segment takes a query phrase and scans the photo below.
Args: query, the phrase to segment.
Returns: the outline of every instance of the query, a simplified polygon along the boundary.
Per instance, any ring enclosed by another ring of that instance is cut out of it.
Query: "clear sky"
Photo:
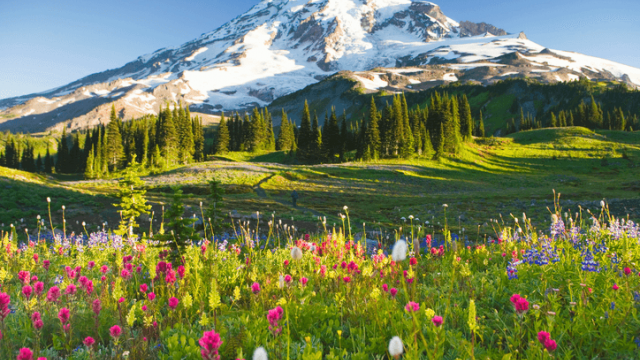
[[[165,0],[0,0],[0,99],[42,91],[61,86],[90,74],[119,67],[141,55],[152,52],[160,48],[180,45],[216,28],[252,7],[258,0],[169,1]],[[578,52],[608,59],[640,68],[640,0],[442,0],[431,0],[440,5],[446,15],[458,21],[466,20],[490,23],[511,33],[524,31],[531,40],[548,48]]]

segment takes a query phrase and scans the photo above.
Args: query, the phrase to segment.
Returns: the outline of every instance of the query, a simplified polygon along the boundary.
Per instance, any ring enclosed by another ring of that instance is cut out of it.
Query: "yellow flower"
[[[287,304],[287,300],[283,297],[281,298],[277,301],[277,305],[283,306]]]
[[[187,309],[188,309],[192,306],[193,302],[193,300],[192,296],[188,293],[183,297],[182,302],[183,306]]]
[[[311,337],[307,336],[306,335],[305,340],[307,343],[311,343]]]
[[[428,308],[425,310],[425,314],[428,320],[431,320],[435,315],[435,311],[430,308]]]
[[[239,301],[241,298],[241,292],[239,287],[237,285],[234,290],[234,301]]]
[[[337,330],[338,337],[341,337],[342,333],[342,330]]]
[[[370,295],[373,300],[377,300],[380,296],[380,291],[377,287],[373,289]]]

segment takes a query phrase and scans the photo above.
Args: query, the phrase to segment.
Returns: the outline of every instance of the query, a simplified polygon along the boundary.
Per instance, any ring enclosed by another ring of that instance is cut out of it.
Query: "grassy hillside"
[[[338,213],[344,205],[348,206],[353,224],[388,228],[402,223],[401,218],[412,215],[437,227],[445,220],[442,204],[448,204],[449,220],[454,219],[456,231],[491,232],[488,214],[517,215],[534,208],[553,207],[551,190],[561,193],[565,211],[577,212],[579,205],[594,212],[599,211],[599,201],[606,197],[614,214],[640,217],[640,132],[591,131],[585,128],[574,127],[525,131],[501,138],[489,138],[467,144],[459,157],[436,161],[420,158],[363,163],[305,166],[285,164],[287,157],[283,152],[261,153],[233,153],[213,161],[181,167],[164,173],[146,176],[148,196],[157,214],[161,213],[160,205],[167,203],[172,186],[182,185],[186,196],[187,212],[198,214],[200,200],[207,206],[207,181],[213,177],[221,181],[227,193],[225,210],[248,216],[256,211],[282,219],[293,219],[300,226],[309,230],[319,228],[318,216],[326,216],[328,225],[341,222]],[[1,179],[8,185],[0,188],[2,219],[5,223],[46,213],[46,196],[54,200],[52,207],[61,217],[60,206],[64,204],[75,212],[68,222],[69,228],[77,232],[82,230],[74,221],[86,221],[94,227],[107,219],[114,227],[118,220],[113,197],[117,180],[69,181],[61,183],[32,174],[3,169]],[[549,217],[539,212],[530,214],[538,226],[546,224]],[[299,193],[298,208],[292,208],[290,194],[294,189]]]

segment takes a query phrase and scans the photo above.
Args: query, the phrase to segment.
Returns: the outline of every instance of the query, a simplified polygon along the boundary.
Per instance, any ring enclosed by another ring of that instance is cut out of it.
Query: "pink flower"
[[[48,271],[48,270],[50,266],[50,261],[48,260],[44,260],[43,263],[43,268]]]
[[[544,345],[546,341],[550,339],[550,335],[549,333],[544,331],[540,331],[537,336],[539,341],[542,345]]]
[[[168,301],[168,305],[173,311],[178,306],[179,300],[177,298],[173,297],[171,297]]]
[[[255,294],[257,294],[261,291],[260,286],[258,282],[254,282],[251,286],[251,291]]]
[[[171,284],[175,282],[176,280],[176,275],[175,271],[171,270],[168,270],[165,279],[166,283]]]
[[[91,337],[89,336],[84,339],[83,344],[87,347],[91,347],[95,342],[95,340]]]
[[[398,291],[396,288],[392,288],[391,290],[390,288],[390,295],[393,297],[395,297]]]
[[[348,276],[345,276],[343,279],[343,280],[345,283],[349,283],[351,280],[352,279]]]
[[[382,285],[382,288],[384,292],[388,292],[389,290],[388,286],[386,283]]]
[[[618,290],[619,288],[620,287],[616,284],[614,284],[612,288],[614,289],[612,290]]]
[[[413,258],[410,258],[410,265],[413,266],[417,264],[417,259],[415,257],[411,257]]]
[[[129,263],[126,263],[125,265],[125,269],[129,271],[130,272],[131,272],[133,268],[133,264]]]
[[[66,324],[69,320],[70,316],[70,310],[66,308],[62,308],[59,312],[58,317],[62,324]]]
[[[102,267],[101,265],[100,272],[104,274],[106,274],[107,273],[109,269],[107,265],[103,265]]]
[[[184,266],[180,265],[179,267],[178,265],[177,272],[178,274],[181,279],[184,278],[185,273],[185,269]]]
[[[89,260],[88,265],[89,270],[93,269],[95,267],[95,263],[94,261],[90,261]]]
[[[151,292],[147,294],[149,301],[153,301],[156,297],[155,293]]]
[[[110,336],[116,339],[119,338],[122,332],[122,331],[120,327],[121,326],[115,325],[114,326],[110,328]]]
[[[81,285],[82,286],[84,287],[89,280],[86,276],[80,276],[78,280],[78,281]]]
[[[218,356],[218,350],[222,344],[222,341],[219,334],[212,330],[213,331],[205,331],[202,337],[199,341],[201,348],[201,355],[204,360],[217,360],[221,357]]]
[[[140,285],[140,291],[144,293],[146,293],[148,290],[148,285],[144,283]]]
[[[624,270],[624,274],[628,276],[629,275],[631,274],[631,269],[629,267],[625,267]]]
[[[52,286],[48,291],[47,296],[46,298],[48,302],[56,302],[60,296],[61,294],[60,289],[56,286]]]
[[[31,276],[29,271],[19,271],[18,273],[18,277],[20,281],[21,282],[25,285],[28,285],[31,279]]]
[[[42,282],[36,282],[34,286],[34,291],[37,296],[41,295],[43,293],[44,289],[44,283]]]
[[[127,269],[123,269],[121,272],[121,277],[126,280],[129,280],[131,278],[131,274]]]
[[[286,275],[284,278],[284,281],[288,284],[290,284],[292,280],[292,277],[290,275]]]
[[[104,281],[102,282],[106,281],[106,276],[101,276],[101,281]]]
[[[30,298],[31,295],[33,291],[33,288],[31,286],[27,285],[22,287],[22,293],[27,299]]]
[[[279,306],[277,306],[277,307],[268,311],[267,318],[269,322],[269,330],[273,332],[275,336],[276,335],[281,332],[281,328],[279,326],[278,322],[282,317],[283,313],[283,309]]]
[[[432,320],[433,324],[437,327],[441,326],[443,322],[443,318],[440,316],[434,316]]]
[[[410,301],[405,307],[405,310],[408,312],[415,312],[419,311],[419,304],[415,302]]]
[[[125,300],[124,296],[123,298],[122,296],[118,301],[119,304],[124,302]]]
[[[38,319],[33,322],[33,325],[36,330],[41,330],[44,325],[42,320],[40,319]]]
[[[96,316],[97,316],[100,314],[101,310],[101,303],[100,299],[95,299],[92,303],[92,309]]]
[[[516,312],[521,314],[529,310],[529,302],[524,298],[519,298],[515,305]]]
[[[39,256],[38,254],[34,254],[33,257],[33,259],[35,262],[37,264],[39,260]]]
[[[38,311],[34,312],[31,316],[31,318],[32,322],[36,322],[34,321],[41,319],[41,315]]]
[[[65,294],[70,295],[74,295],[76,293],[77,289],[77,287],[73,284],[69,284],[65,290]]]
[[[65,333],[66,332],[68,333],[70,329],[70,324],[65,324],[67,325],[63,325],[63,329]]]
[[[305,277],[302,277],[300,280],[300,281],[303,286],[307,286],[306,285],[308,281],[309,280]]]
[[[137,266],[136,268],[136,272],[139,273],[141,273],[142,269],[142,268],[141,266]]]
[[[320,273],[323,277],[326,273],[326,269],[327,271],[326,265],[321,265],[320,269]]]
[[[520,295],[518,294],[513,294],[511,298],[510,299],[510,300],[515,307],[515,305],[518,299],[520,299]]]
[[[556,341],[551,339],[547,339],[544,344],[544,347],[550,352],[554,351],[557,347],[557,345]]]
[[[33,360],[33,352],[28,348],[21,348],[17,357],[17,360]]]
[[[144,311],[148,311],[146,310],[148,309],[146,305],[144,305],[140,308]]]

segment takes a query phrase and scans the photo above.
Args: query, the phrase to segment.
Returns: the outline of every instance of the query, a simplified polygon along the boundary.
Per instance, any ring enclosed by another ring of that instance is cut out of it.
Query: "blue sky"
[[[214,29],[253,6],[258,0],[209,1],[125,0],[106,1],[66,0],[0,0],[0,99],[51,89],[96,72],[119,67],[141,55],[152,52],[163,47],[176,46]],[[640,12],[640,0],[491,0],[432,0],[440,5],[446,15],[456,20],[484,21],[513,33],[524,31],[531,40],[549,48],[572,51],[605,58],[640,68],[640,25],[636,17]]]

